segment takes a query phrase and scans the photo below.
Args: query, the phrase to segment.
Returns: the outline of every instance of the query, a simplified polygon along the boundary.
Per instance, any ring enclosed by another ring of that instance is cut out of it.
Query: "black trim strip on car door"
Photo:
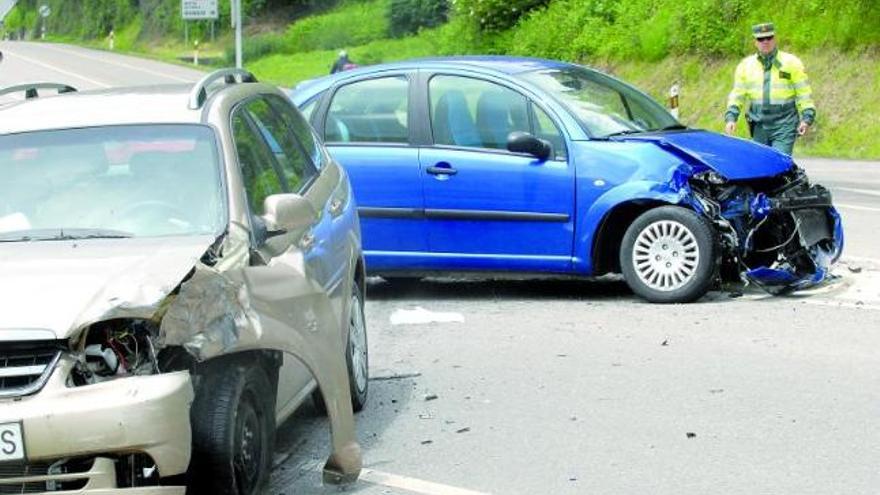
[[[358,212],[361,217],[370,218],[406,218],[417,219],[422,218],[445,219],[472,220],[515,221],[560,222],[568,222],[571,216],[567,214],[519,212],[508,211],[482,210],[438,209],[431,209],[423,210],[406,208],[359,207]]]

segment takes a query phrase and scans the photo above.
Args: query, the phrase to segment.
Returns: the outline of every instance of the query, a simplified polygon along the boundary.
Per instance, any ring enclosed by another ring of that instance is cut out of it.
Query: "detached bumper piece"
[[[702,202],[710,206],[706,211],[720,231],[726,260],[738,266],[741,277],[773,294],[779,294],[812,286],[826,279],[832,266],[840,256],[843,248],[843,230],[840,216],[832,205],[831,193],[822,185],[811,185],[801,169],[795,169],[771,181],[710,185],[697,179],[693,182],[694,190]]]

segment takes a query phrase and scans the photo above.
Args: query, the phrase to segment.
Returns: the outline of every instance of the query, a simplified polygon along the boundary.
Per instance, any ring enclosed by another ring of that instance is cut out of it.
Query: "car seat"
[[[443,94],[439,99],[434,111],[433,119],[434,139],[437,144],[449,144],[461,146],[482,146],[482,142],[469,110],[463,92],[459,90],[452,90]]]

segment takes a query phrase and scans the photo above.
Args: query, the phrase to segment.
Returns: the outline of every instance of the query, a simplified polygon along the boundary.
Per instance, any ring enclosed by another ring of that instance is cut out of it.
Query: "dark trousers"
[[[749,119],[749,128],[754,141],[774,148],[788,155],[792,154],[793,148],[797,135],[797,129],[800,118],[793,106],[780,113],[764,113],[757,115],[749,115],[755,120]]]

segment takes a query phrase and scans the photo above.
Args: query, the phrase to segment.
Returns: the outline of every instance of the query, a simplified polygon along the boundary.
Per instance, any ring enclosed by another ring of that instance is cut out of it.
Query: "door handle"
[[[311,232],[306,232],[308,233],[304,234],[299,243],[300,248],[304,251],[308,251],[314,246],[316,239],[315,235]]]
[[[448,165],[444,166],[431,166],[426,169],[427,173],[434,175],[444,175],[449,176],[457,174],[459,172],[455,169]]]

